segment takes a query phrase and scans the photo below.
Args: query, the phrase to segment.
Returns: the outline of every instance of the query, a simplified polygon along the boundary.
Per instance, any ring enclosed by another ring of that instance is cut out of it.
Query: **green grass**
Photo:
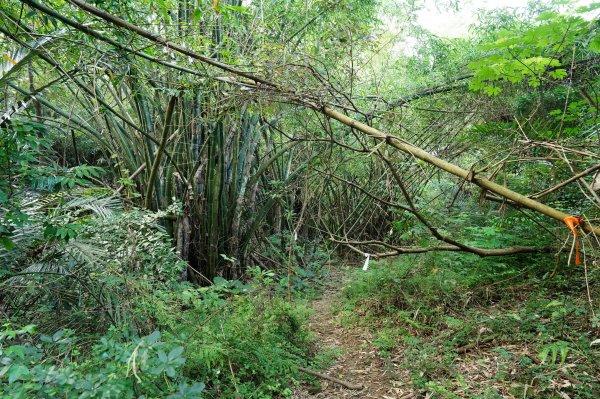
[[[406,362],[401,366],[411,371],[415,391],[429,392],[439,398],[467,397],[472,398],[529,397],[559,398],[562,392],[573,398],[592,398],[600,389],[600,384],[596,376],[600,375],[599,346],[590,343],[598,337],[598,319],[593,317],[586,294],[586,287],[582,269],[556,268],[553,259],[540,257],[533,262],[528,258],[479,259],[469,254],[406,256],[393,261],[378,262],[366,272],[361,270],[353,273],[351,282],[342,292],[342,304],[339,309],[347,326],[355,323],[367,326],[374,332],[373,343],[384,357],[399,353]],[[592,298],[598,298],[599,270],[588,270]],[[475,375],[484,371],[488,374],[482,384]]]

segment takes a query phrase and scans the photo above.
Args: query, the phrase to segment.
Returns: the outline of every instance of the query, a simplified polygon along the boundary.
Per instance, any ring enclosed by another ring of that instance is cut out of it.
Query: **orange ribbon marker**
[[[572,233],[574,237],[575,243],[575,249],[576,253],[575,260],[575,264],[578,265],[582,262],[580,262],[579,250],[578,233],[577,228],[583,220],[579,218],[573,216],[569,216],[564,218],[564,222]]]

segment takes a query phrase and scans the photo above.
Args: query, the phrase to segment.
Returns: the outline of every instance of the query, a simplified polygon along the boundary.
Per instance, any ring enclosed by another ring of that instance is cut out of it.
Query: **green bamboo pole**
[[[459,177],[512,201],[522,206],[533,210],[560,221],[571,215],[558,210],[511,190],[506,187],[481,177],[478,177],[472,173],[458,166],[436,157],[421,149],[398,139],[377,129],[360,122],[328,107],[322,107],[321,110],[324,114],[346,125],[356,129],[376,139],[384,141],[389,145],[399,150],[409,154],[449,173]],[[584,222],[581,227],[587,231],[596,234],[600,234],[600,228]]]
[[[147,185],[145,197],[145,208],[150,209],[152,204],[152,198],[154,186],[154,182],[156,178],[161,158],[167,142],[169,127],[177,98],[176,96],[172,96],[169,101],[165,117],[161,139],[151,170]]]

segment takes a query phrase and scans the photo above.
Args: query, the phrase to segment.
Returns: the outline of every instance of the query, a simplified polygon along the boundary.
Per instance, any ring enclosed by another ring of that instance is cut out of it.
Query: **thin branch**
[[[355,246],[370,245],[376,245],[386,247],[393,250],[389,252],[377,253],[368,253],[373,258],[379,259],[381,258],[397,256],[405,254],[414,254],[432,252],[471,252],[481,257],[496,256],[504,256],[528,253],[550,252],[551,248],[547,247],[512,246],[507,248],[487,249],[477,248],[478,252],[466,251],[462,248],[453,245],[443,246],[417,247],[397,247],[384,242],[375,240],[361,241],[354,241],[342,240],[330,237],[330,241],[335,243],[344,245],[361,254],[366,254]]]
[[[570,183],[575,181],[594,172],[600,168],[600,163],[594,166],[583,171],[560,183],[554,186],[535,194],[528,196],[531,198],[537,199],[547,195],[569,184]]]

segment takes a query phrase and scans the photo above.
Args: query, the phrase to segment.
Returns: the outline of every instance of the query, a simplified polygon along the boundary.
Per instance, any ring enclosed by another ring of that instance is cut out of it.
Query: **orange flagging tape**
[[[564,222],[572,233],[574,237],[575,243],[575,249],[576,253],[575,260],[575,264],[578,265],[580,264],[579,248],[578,235],[577,226],[583,221],[582,218],[578,218],[573,216],[569,216],[564,218]]]

